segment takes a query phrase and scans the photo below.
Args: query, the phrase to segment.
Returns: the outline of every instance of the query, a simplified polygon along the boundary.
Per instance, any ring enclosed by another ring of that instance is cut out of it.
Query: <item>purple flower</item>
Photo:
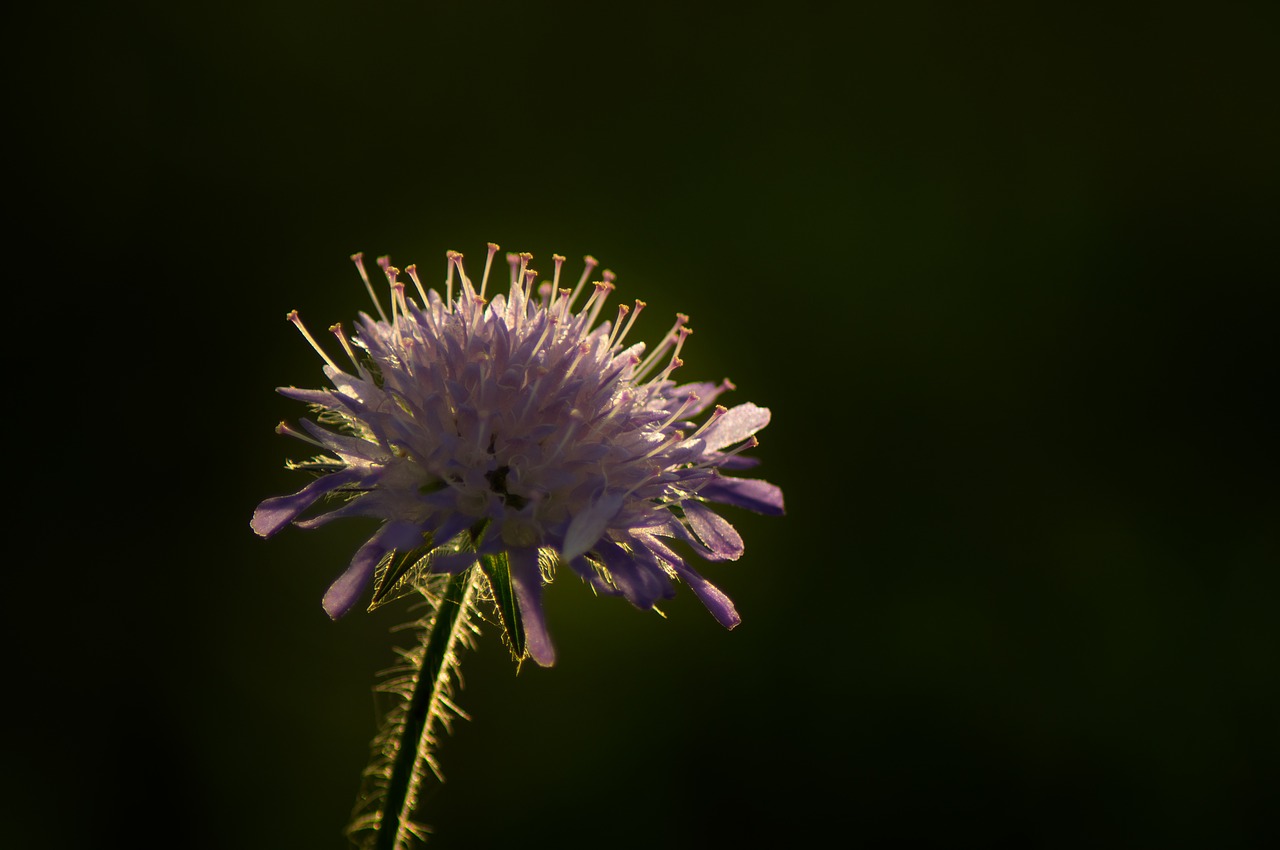
[[[599,321],[614,286],[611,271],[587,285],[597,261],[590,257],[574,288],[559,288],[563,257],[556,255],[553,281],[536,285],[529,254],[508,254],[510,289],[486,302],[485,291],[497,245],[490,244],[478,292],[464,271],[461,254],[449,252],[445,298],[423,287],[413,265],[405,270],[422,300],[407,297],[400,270],[378,259],[392,289],[389,317],[371,287],[360,253],[353,256],[381,318],[362,313],[350,337],[338,324],[331,328],[353,367],[345,370],[327,355],[293,312],[288,316],[322,356],[332,389],[280,388],[281,393],[311,406],[318,419],[276,429],[318,447],[324,454],[293,466],[322,474],[295,494],[265,500],[254,513],[252,529],[267,538],[289,523],[311,529],[342,517],[374,517],[383,522],[324,596],[323,607],[335,619],[353,608],[377,569],[398,553],[430,548],[429,570],[452,574],[505,552],[528,653],[541,666],[555,661],[541,605],[542,564],[564,563],[603,594],[620,594],[642,610],[674,594],[672,579],[683,579],[722,625],[732,629],[741,619],[728,597],[694,570],[670,545],[677,541],[708,561],[736,560],[744,551],[740,535],[708,503],[730,504],[773,516],[783,512],[783,493],[771,483],[722,474],[755,465],[740,453],[757,445],[755,434],[770,421],[769,410],[747,403],[729,409],[713,403],[730,382],[677,384],[672,378],[690,330],[683,314],[654,350],[624,342],[644,302],[618,306],[614,320]],[[301,519],[304,512],[324,499],[322,512]]]

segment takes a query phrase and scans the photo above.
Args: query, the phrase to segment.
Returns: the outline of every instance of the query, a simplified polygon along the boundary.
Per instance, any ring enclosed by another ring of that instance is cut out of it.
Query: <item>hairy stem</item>
[[[375,801],[376,809],[354,821],[348,832],[359,845],[374,850],[403,850],[418,833],[410,819],[414,811],[425,770],[437,771],[434,755],[437,726],[448,727],[452,715],[459,713],[449,698],[461,648],[471,633],[470,613],[481,572],[474,566],[450,578],[432,613],[423,623],[422,645],[406,658],[417,667],[411,681],[402,680],[387,687],[406,701],[390,711],[382,731],[375,741],[375,756],[366,777],[374,782],[366,797],[357,805],[357,812]]]

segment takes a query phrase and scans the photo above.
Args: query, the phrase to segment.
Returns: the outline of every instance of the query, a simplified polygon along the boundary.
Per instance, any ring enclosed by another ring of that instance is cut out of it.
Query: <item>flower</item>
[[[282,422],[277,431],[310,443],[326,452],[312,461],[288,465],[321,474],[293,495],[266,499],[254,512],[254,532],[268,538],[290,523],[311,529],[343,517],[371,517],[383,521],[322,599],[325,610],[335,619],[353,608],[379,567],[399,553],[428,548],[430,572],[457,573],[492,555],[505,554],[527,654],[544,667],[555,661],[542,607],[543,564],[563,563],[604,594],[620,594],[641,610],[675,594],[672,579],[683,580],[724,627],[733,628],[741,620],[730,599],[685,562],[669,543],[677,540],[708,561],[736,560],[744,551],[740,535],[707,504],[723,503],[774,516],[783,512],[782,492],[771,483],[722,474],[755,465],[740,453],[757,445],[755,434],[769,422],[770,410],[746,402],[730,409],[717,405],[695,424],[731,382],[677,384],[672,379],[691,328],[682,314],[658,346],[646,354],[644,343],[623,344],[645,302],[618,306],[615,320],[598,322],[616,279],[609,270],[588,288],[597,261],[589,255],[576,287],[559,288],[564,258],[556,254],[553,281],[536,286],[529,254],[509,254],[510,294],[484,298],[497,245],[490,243],[479,290],[465,273],[461,253],[448,252],[445,298],[422,286],[414,265],[405,269],[422,301],[407,297],[400,270],[378,258],[391,287],[390,317],[384,312],[359,254],[352,255],[380,318],[362,313],[351,337],[338,324],[330,328],[353,366],[346,371],[330,358],[293,311],[288,317],[322,356],[332,389],[279,388],[282,395],[311,405],[319,421],[301,421],[301,432]],[[327,496],[341,503],[307,519],[302,514]],[[573,308],[585,289],[590,293],[579,310]]]

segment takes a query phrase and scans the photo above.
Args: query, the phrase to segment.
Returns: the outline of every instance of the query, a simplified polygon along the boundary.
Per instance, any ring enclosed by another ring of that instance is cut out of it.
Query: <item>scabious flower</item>
[[[670,543],[678,541],[707,561],[736,560],[744,550],[738,531],[707,504],[730,504],[768,515],[783,513],[782,491],[771,483],[723,474],[755,465],[741,453],[757,445],[755,434],[769,422],[769,410],[747,402],[732,408],[712,404],[731,382],[678,384],[672,378],[690,330],[683,314],[653,351],[625,341],[645,302],[618,306],[614,320],[599,321],[615,285],[611,271],[587,285],[598,262],[590,256],[576,287],[559,287],[564,258],[556,254],[553,281],[536,285],[529,254],[508,254],[510,292],[484,298],[497,245],[490,243],[478,290],[463,269],[462,255],[449,251],[445,297],[423,287],[414,265],[404,269],[421,300],[408,297],[400,270],[378,259],[391,289],[390,316],[383,309],[358,254],[353,256],[379,317],[362,313],[351,336],[338,324],[331,328],[352,366],[340,368],[292,312],[288,317],[319,352],[332,389],[280,388],[282,395],[311,405],[318,419],[276,429],[324,450],[316,459],[289,465],[321,474],[293,495],[267,499],[254,511],[252,529],[267,538],[290,523],[311,529],[343,517],[372,517],[382,522],[323,598],[324,609],[335,619],[354,607],[377,570],[397,553],[428,549],[427,570],[453,574],[505,553],[527,653],[544,667],[555,660],[541,604],[544,565],[565,564],[603,594],[619,594],[643,610],[674,594],[673,579],[684,580],[720,623],[731,629],[741,620],[730,599],[689,565]],[[327,503],[319,515],[301,517],[321,500]]]

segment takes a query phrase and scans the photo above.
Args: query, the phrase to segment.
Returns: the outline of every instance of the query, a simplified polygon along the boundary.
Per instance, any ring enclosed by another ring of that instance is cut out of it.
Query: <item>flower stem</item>
[[[447,725],[450,711],[456,712],[448,698],[452,673],[457,663],[457,653],[469,630],[469,616],[480,571],[473,567],[453,576],[439,599],[423,640],[421,659],[409,698],[398,721],[394,737],[394,752],[389,765],[389,779],[379,805],[380,817],[377,821],[374,850],[397,850],[407,846],[414,829],[410,821],[415,806],[425,767],[435,770],[433,751],[435,743],[434,729],[438,723]]]

